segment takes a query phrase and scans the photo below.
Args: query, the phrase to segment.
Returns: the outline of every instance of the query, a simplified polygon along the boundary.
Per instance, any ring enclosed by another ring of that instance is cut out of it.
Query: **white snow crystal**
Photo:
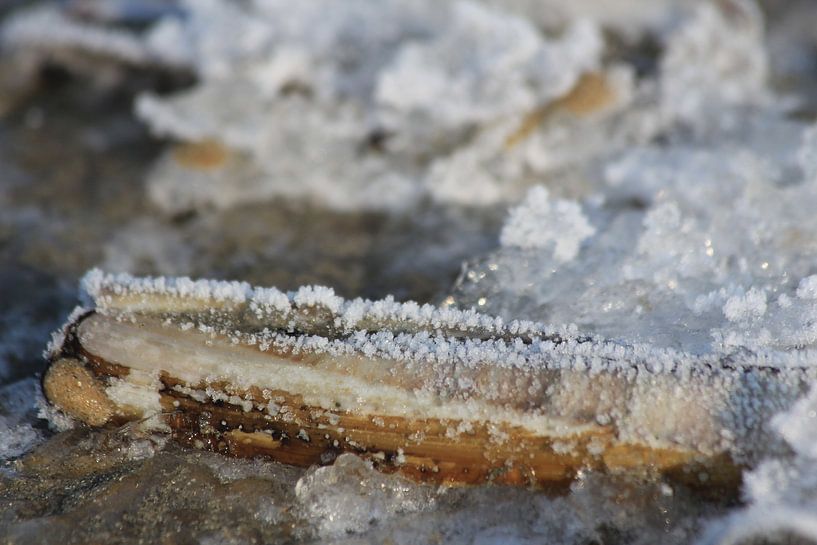
[[[801,279],[797,288],[796,295],[801,299],[817,299],[817,275],[811,275],[811,276]]]
[[[575,258],[583,241],[594,234],[595,230],[584,215],[578,203],[560,199],[550,199],[547,189],[539,185],[530,190],[523,204],[512,210],[500,236],[502,246],[513,246],[525,249],[553,248],[553,257],[560,262],[566,262]]]
[[[760,317],[766,312],[767,304],[765,292],[753,288],[742,295],[736,295],[729,298],[723,306],[723,312],[727,319],[733,322]]]

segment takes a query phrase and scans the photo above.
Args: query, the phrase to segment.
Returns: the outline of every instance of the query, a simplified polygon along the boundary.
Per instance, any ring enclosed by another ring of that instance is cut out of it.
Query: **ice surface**
[[[347,458],[347,462],[354,465],[345,472],[324,468],[317,470],[324,477],[319,484],[339,484],[326,491],[326,497],[309,498],[321,509],[306,513],[306,521],[323,538],[334,543],[353,544],[389,542],[408,545],[444,540],[449,543],[512,544],[556,543],[566,545],[577,545],[606,539],[635,544],[668,543],[690,543],[699,530],[700,511],[682,490],[675,490],[663,483],[648,484],[591,474],[584,475],[567,497],[551,498],[533,491],[502,488],[468,488],[431,490],[426,487],[398,479],[383,485],[382,477],[365,470],[362,462]],[[369,493],[382,502],[368,513],[357,509],[370,501],[360,496]],[[342,489],[352,500],[351,509],[339,506],[337,494]],[[308,474],[299,481],[317,487]],[[404,496],[407,501],[395,504],[393,500]]]
[[[817,190],[797,159],[810,151],[812,127],[775,120],[786,140],[798,143],[773,164],[767,148],[756,142],[751,125],[737,134],[725,130],[718,144],[691,142],[666,149],[656,146],[636,148],[606,166],[604,182],[591,199],[561,205],[572,217],[560,242],[577,248],[572,260],[559,259],[550,245],[553,235],[547,229],[524,238],[526,246],[507,244],[507,233],[520,230],[520,210],[537,210],[543,216],[552,204],[542,201],[542,192],[531,193],[521,207],[510,214],[502,234],[503,248],[464,275],[459,287],[466,296],[463,301],[506,316],[522,317],[556,323],[575,323],[584,331],[594,331],[611,338],[675,348],[694,353],[727,353],[737,347],[782,351],[811,346],[815,341],[812,323],[816,309],[811,298],[815,248],[806,234],[816,227],[809,202],[817,204]]]

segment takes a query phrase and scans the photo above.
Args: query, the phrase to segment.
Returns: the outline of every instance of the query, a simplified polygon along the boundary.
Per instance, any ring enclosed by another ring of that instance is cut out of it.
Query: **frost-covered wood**
[[[530,322],[510,322],[477,313],[392,301],[342,300],[329,288],[306,287],[291,293],[239,283],[175,278],[137,278],[91,271],[83,282],[89,310],[73,319],[51,349],[54,363],[44,382],[49,399],[71,415],[93,426],[147,418],[189,444],[244,456],[263,454],[297,466],[328,462],[347,450],[372,459],[379,467],[444,482],[566,483],[583,467],[614,471],[660,472],[685,481],[716,487],[737,485],[739,468],[780,447],[755,425],[792,404],[814,373],[806,364],[765,359],[742,351],[722,359],[642,346],[624,346],[566,328],[554,329]]]

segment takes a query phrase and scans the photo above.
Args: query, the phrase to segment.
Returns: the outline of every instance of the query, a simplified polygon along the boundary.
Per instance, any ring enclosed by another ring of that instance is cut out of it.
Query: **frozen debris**
[[[586,19],[570,24],[561,37],[549,39],[524,19],[476,3],[458,2],[442,7],[393,0],[379,4],[306,2],[294,9],[282,3],[234,4],[216,1],[187,3],[188,18],[164,20],[153,30],[151,43],[188,62],[202,79],[198,87],[171,97],[140,96],[135,111],[159,134],[193,144],[214,140],[229,150],[222,162],[203,169],[180,162],[174,153],[162,158],[148,184],[151,200],[168,212],[211,207],[223,208],[278,196],[315,201],[339,210],[370,209],[405,210],[420,202],[429,191],[439,200],[485,205],[510,199],[501,190],[484,193],[478,202],[467,202],[480,191],[463,191],[459,181],[449,184],[457,169],[446,167],[445,149],[464,154],[457,162],[469,161],[468,131],[503,121],[509,128],[493,140],[501,143],[526,114],[567,94],[585,73],[599,69],[604,45],[599,27]],[[499,188],[521,177],[500,175],[485,182]],[[221,40],[227,29],[242,28],[240,42]],[[241,100],[236,101],[235,86],[242,87]],[[490,153],[501,152],[502,146],[489,145]],[[277,123],[261,122],[272,117]]]
[[[205,160],[189,160],[192,154],[171,152],[160,159],[148,183],[149,198],[170,215],[194,209],[223,208],[281,197],[313,201],[341,211],[369,209],[405,212],[430,197],[436,201],[477,207],[517,201],[531,184],[547,182],[554,195],[586,196],[591,190],[576,183],[623,149],[691,126],[701,133],[741,120],[740,109],[764,107],[774,102],[767,86],[761,13],[751,1],[643,3],[639,1],[548,9],[549,21],[540,20],[539,10],[517,3],[435,2],[396,0],[374,3],[358,0],[341,4],[319,0],[298,3],[208,0],[182,2],[141,34],[79,19],[50,5],[8,22],[8,40],[33,51],[36,43],[53,52],[71,48],[87,54],[101,53],[134,64],[184,67],[200,79],[195,87],[166,97],[147,93],[137,98],[136,112],[157,134],[196,148],[220,149]],[[646,30],[666,47],[657,72],[638,76],[636,66],[620,59],[602,31],[610,23],[630,42]],[[624,14],[637,4],[639,15],[623,26]],[[52,33],[41,31],[53,19],[65,23]],[[663,9],[670,5],[682,16],[671,22]]]
[[[435,488],[413,483],[404,479],[387,476],[376,471],[371,463],[348,454],[339,456],[332,466],[312,469],[298,481],[295,487],[296,496],[306,517],[316,529],[321,538],[339,538],[348,534],[365,532],[373,526],[387,523],[389,519],[399,514],[413,513],[431,510],[435,507]]]
[[[511,211],[500,236],[501,245],[528,249],[536,249],[553,248],[553,257],[560,262],[566,262],[575,258],[583,241],[594,234],[595,230],[584,215],[578,203],[560,199],[550,199],[546,188],[538,186],[530,190],[523,204]]]

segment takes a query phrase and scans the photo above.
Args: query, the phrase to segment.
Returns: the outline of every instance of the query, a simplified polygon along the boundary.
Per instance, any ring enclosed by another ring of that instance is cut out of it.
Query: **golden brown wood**
[[[213,140],[202,140],[204,141],[182,144],[176,147],[173,152],[173,157],[182,165],[189,168],[199,170],[212,170],[223,166],[229,158],[230,152],[224,145],[217,141]]]
[[[519,127],[506,138],[505,149],[511,149],[527,138],[549,117],[559,111],[566,111],[576,116],[585,116],[598,111],[612,103],[615,98],[615,92],[610,83],[604,75],[597,73],[587,73],[582,75],[574,87],[565,95],[555,100],[536,108],[525,117]]]
[[[387,415],[361,415],[304,405],[300,396],[281,391],[263,393],[256,388],[237,390],[223,384],[208,385],[257,403],[273,396],[285,410],[273,415],[257,409],[246,411],[238,406],[220,402],[200,402],[173,389],[183,382],[163,373],[161,401],[164,422],[171,428],[174,438],[183,444],[240,457],[262,456],[287,464],[305,467],[330,463],[341,453],[351,452],[371,460],[380,470],[400,473],[422,481],[452,485],[487,483],[546,487],[553,490],[563,490],[581,469],[650,474],[663,474],[677,481],[722,490],[735,490],[740,481],[740,471],[727,457],[707,461],[689,452],[616,443],[614,429],[601,427],[599,432],[566,438],[539,436],[518,428],[485,424],[471,424],[468,433],[451,433],[462,423],[456,420],[444,421],[435,419],[415,420]],[[133,419],[133,415],[119,413],[114,418],[110,407],[98,414],[88,409],[99,395],[107,378],[126,376],[128,369],[96,358],[86,358],[87,367],[73,359],[70,376],[86,376],[86,387],[82,390],[48,387],[48,398],[71,415],[91,425]]]

